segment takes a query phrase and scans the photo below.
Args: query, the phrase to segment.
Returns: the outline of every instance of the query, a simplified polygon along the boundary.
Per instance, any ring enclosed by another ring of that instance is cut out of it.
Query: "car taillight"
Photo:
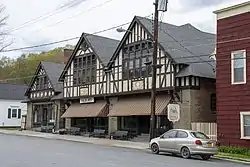
[[[202,142],[200,140],[196,140],[195,143],[197,145],[202,145]]]

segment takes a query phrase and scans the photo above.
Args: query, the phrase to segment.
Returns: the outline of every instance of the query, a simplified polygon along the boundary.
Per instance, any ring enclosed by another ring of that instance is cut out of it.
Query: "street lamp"
[[[116,31],[120,33],[124,32],[128,32],[132,33],[132,31],[124,29],[125,28],[119,27],[121,28],[117,28]],[[140,38],[140,39],[145,41],[154,43],[154,41],[152,40],[144,39],[140,36],[137,34],[135,34],[136,36]]]

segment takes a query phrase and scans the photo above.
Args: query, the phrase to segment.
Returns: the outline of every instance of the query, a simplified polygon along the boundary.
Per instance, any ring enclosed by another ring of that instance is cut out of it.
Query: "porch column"
[[[118,128],[118,117],[109,117],[109,122],[108,120],[109,124],[108,133],[110,134],[112,132],[116,131]]]
[[[27,110],[26,125],[26,129],[31,129],[32,127],[33,117],[32,112],[33,114],[33,107],[32,103],[27,103]]]
[[[65,128],[67,129],[71,128],[71,118],[65,118]]]
[[[156,116],[156,128],[160,128],[160,124],[161,122],[160,116]]]

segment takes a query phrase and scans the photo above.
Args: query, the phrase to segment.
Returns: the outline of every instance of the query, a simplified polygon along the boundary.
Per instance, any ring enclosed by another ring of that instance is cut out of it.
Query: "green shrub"
[[[235,147],[229,146],[220,146],[219,148],[218,146],[218,151],[223,153],[238,154],[249,156],[250,156],[250,149],[246,148]]]

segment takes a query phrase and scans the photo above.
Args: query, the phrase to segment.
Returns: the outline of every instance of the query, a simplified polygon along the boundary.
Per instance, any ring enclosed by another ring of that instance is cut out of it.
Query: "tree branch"
[[[13,43],[12,41],[10,42],[8,42],[6,43],[5,39],[8,34],[8,33],[4,31],[4,28],[7,24],[8,15],[7,17],[4,13],[5,9],[6,8],[2,5],[0,5],[0,52],[2,51]]]

